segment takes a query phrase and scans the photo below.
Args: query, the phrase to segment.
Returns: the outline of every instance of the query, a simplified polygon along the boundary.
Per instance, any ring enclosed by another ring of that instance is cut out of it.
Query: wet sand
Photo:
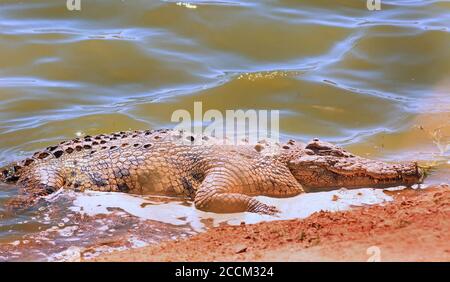
[[[186,239],[164,242],[156,245],[107,254],[94,258],[93,261],[369,261],[450,261],[450,185],[440,185],[421,190],[406,189],[399,191],[385,192],[394,197],[394,201],[381,205],[361,207],[341,212],[318,212],[304,219],[277,221],[254,224],[242,224],[238,226],[221,226]]]

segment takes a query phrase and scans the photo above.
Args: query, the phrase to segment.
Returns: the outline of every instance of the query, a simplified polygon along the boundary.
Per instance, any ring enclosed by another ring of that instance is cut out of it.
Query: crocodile
[[[157,130],[123,131],[110,134],[89,135],[62,142],[35,153],[31,157],[10,164],[0,169],[0,181],[13,184],[21,188],[19,195],[7,204],[15,208],[31,207],[40,199],[62,188],[78,191],[93,190],[97,191],[120,192],[144,195],[163,195],[183,197],[193,200],[195,207],[200,210],[219,213],[248,212],[267,214],[277,214],[277,208],[263,203],[253,196],[284,197],[292,197],[301,193],[346,188],[359,188],[366,187],[381,188],[397,186],[410,186],[423,181],[424,173],[415,162],[386,162],[364,158],[353,154],[340,147],[316,138],[306,143],[294,140],[275,142],[268,140],[262,140],[255,142],[221,139],[210,136],[197,136],[181,130],[162,129]]]

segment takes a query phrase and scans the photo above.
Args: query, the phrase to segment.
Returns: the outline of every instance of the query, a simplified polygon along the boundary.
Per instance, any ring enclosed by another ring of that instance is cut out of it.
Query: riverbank
[[[164,242],[156,245],[107,254],[97,257],[92,261],[365,261],[370,260],[393,261],[450,261],[450,185],[440,185],[421,190],[405,189],[400,191],[386,192],[395,197],[393,201],[384,205],[369,206],[342,212],[318,212],[305,219],[268,222],[235,226],[223,226],[211,229],[204,233],[185,239]]]

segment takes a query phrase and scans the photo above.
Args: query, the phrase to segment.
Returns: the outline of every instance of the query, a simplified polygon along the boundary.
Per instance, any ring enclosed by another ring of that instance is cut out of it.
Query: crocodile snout
[[[411,186],[415,184],[422,184],[425,177],[425,174],[422,168],[420,168],[417,162],[412,162],[414,163],[407,164],[403,166],[401,170],[399,170],[398,175],[399,173],[399,177],[402,181],[402,184],[406,186]]]
[[[424,171],[416,162],[402,163],[390,163],[353,156],[349,157],[339,157],[332,155],[305,155],[300,158],[290,162],[290,169],[298,181],[303,185],[308,187],[327,188],[345,187],[348,188],[360,188],[364,187],[383,188],[401,186],[410,186],[423,182],[425,175]]]

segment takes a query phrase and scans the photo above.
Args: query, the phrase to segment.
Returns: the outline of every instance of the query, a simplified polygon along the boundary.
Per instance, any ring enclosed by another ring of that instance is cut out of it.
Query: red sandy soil
[[[370,260],[393,261],[450,261],[450,185],[440,185],[421,190],[406,189],[401,191],[390,192],[395,200],[385,205],[368,206],[343,212],[318,212],[305,219],[267,222],[252,225],[224,226],[211,229],[204,233],[185,239],[165,242],[157,245],[108,254],[95,259],[95,261],[366,261]]]

